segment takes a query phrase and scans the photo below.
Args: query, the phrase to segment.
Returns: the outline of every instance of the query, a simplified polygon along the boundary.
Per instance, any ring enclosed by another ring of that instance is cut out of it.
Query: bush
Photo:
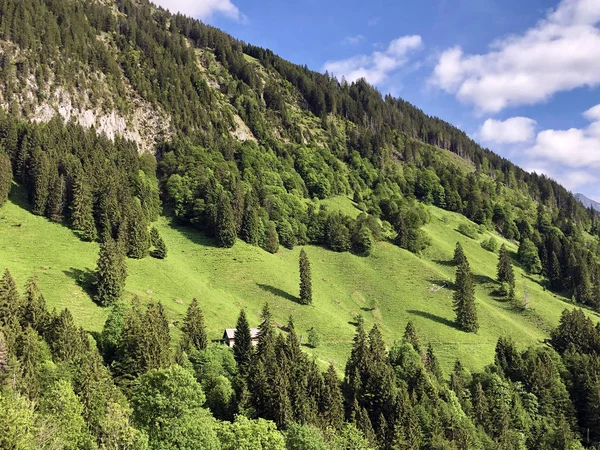
[[[504,297],[508,297],[511,290],[509,284],[505,282],[501,283],[497,291],[497,294],[500,296]]]
[[[313,348],[317,348],[319,346],[320,342],[320,336],[314,327],[308,331],[308,345]]]
[[[479,231],[477,226],[470,224],[466,224],[462,223],[458,226],[457,230],[462,234],[472,239],[476,239],[478,235]]]
[[[490,238],[481,242],[481,247],[493,253],[494,253],[498,250],[499,246],[498,242],[494,237],[490,237]]]

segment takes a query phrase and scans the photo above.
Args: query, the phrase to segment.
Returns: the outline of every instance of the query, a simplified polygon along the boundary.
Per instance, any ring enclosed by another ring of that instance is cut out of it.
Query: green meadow
[[[317,349],[306,348],[320,364],[334,362],[341,372],[351,349],[356,316],[363,315],[367,325],[378,324],[389,345],[401,338],[407,321],[413,321],[424,343],[431,342],[446,372],[458,358],[471,369],[479,369],[493,361],[495,343],[500,335],[509,335],[522,347],[543,342],[557,323],[563,309],[572,307],[569,301],[544,289],[537,278],[527,275],[515,264],[517,301],[527,293],[530,308],[523,310],[495,295],[497,284],[495,278],[497,255],[482,248],[480,242],[492,235],[486,231],[476,241],[457,232],[458,224],[469,222],[462,216],[429,206],[432,221],[423,228],[433,243],[420,257],[386,242],[378,242],[372,256],[362,257],[346,253],[337,253],[315,246],[305,246],[312,268],[314,305],[304,307],[298,303],[298,247],[291,251],[283,248],[274,255],[240,241],[231,249],[217,248],[209,238],[191,228],[174,225],[165,217],[155,223],[169,248],[165,261],[148,257],[142,260],[127,259],[128,275],[125,297],[129,302],[135,295],[145,302],[162,302],[168,313],[176,339],[178,326],[192,298],[197,298],[204,310],[210,339],[219,340],[225,327],[234,327],[240,308],[246,308],[252,326],[257,326],[264,303],[268,301],[278,326],[283,327],[291,314],[305,343],[308,330],[314,327],[322,339]],[[82,242],[69,228],[30,213],[19,190],[15,187],[11,200],[0,209],[0,266],[10,270],[21,287],[31,275],[37,278],[50,309],[69,308],[78,324],[90,331],[100,331],[109,311],[93,303],[84,281],[95,268],[99,244]],[[449,264],[457,240],[462,243],[477,281],[477,301],[480,329],[476,335],[455,329],[452,305],[452,284],[455,268]],[[329,200],[329,207],[342,207],[347,214],[355,207],[348,198]],[[512,251],[516,253],[516,245],[506,242]]]

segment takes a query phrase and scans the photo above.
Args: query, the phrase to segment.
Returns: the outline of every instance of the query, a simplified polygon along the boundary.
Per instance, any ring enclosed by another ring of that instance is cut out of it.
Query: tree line
[[[596,378],[600,331],[581,310],[565,311],[548,344],[519,350],[509,338],[499,338],[493,363],[480,372],[469,372],[458,360],[446,379],[431,344],[425,344],[414,325],[408,321],[403,336],[388,349],[376,324],[368,331],[361,316],[356,318],[354,344],[340,381],[338,369],[331,365],[324,371],[303,351],[292,317],[282,333],[276,330],[268,304],[262,309],[257,346],[252,345],[249,322],[245,309],[240,310],[233,348],[208,342],[201,301],[192,300],[182,321],[176,325],[183,335],[176,345],[171,338],[171,322],[160,303],[115,303],[101,333],[90,334],[77,327],[69,310],[49,311],[34,277],[28,281],[22,294],[8,270],[0,281],[0,443],[3,448],[143,449],[194,448],[235,449],[244,444],[273,449],[443,449],[504,448],[563,449],[589,448],[599,443],[597,398],[600,392]]]

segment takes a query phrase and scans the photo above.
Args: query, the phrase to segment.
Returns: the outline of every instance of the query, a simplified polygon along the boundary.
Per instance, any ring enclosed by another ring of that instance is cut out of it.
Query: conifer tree
[[[260,241],[260,230],[262,223],[258,211],[259,206],[251,192],[246,195],[244,214],[242,220],[242,225],[240,234],[242,239],[249,244],[257,246]]]
[[[550,259],[549,277],[550,281],[551,288],[556,291],[561,291],[563,288],[563,282],[562,277],[561,266],[558,258],[556,253],[553,250]]]
[[[32,173],[33,179],[31,195],[32,205],[33,203],[32,211],[34,214],[43,215],[46,210],[47,202],[49,194],[49,186],[52,168],[47,153],[38,148],[37,147],[32,155],[33,161]]]
[[[156,227],[152,226],[150,230],[150,241],[152,246],[156,246],[160,237],[160,235],[158,230]]]
[[[432,374],[440,381],[442,380],[443,376],[442,372],[441,367],[432,347],[431,343],[429,343],[427,349],[425,362],[425,366],[427,370]]]
[[[8,370],[9,360],[9,352],[7,340],[5,336],[4,331],[0,327],[0,383],[3,381],[4,375]]]
[[[97,233],[93,213],[93,200],[84,176],[82,169],[79,169],[73,178],[72,185],[72,199],[70,205],[70,214],[72,226],[75,230],[81,231],[83,239],[87,241],[94,241],[97,237]]]
[[[514,287],[515,279],[510,256],[508,250],[504,244],[503,244],[499,252],[499,258],[497,268],[497,277],[499,282],[501,283],[505,282]]]
[[[50,190],[48,198],[47,215],[53,222],[62,222],[65,208],[66,198],[66,181],[64,175],[56,173],[53,180],[50,184]]]
[[[217,237],[218,245],[225,248],[231,248],[235,243],[237,232],[236,223],[231,203],[226,193],[222,192],[218,199],[217,210],[217,221],[215,233]]]
[[[302,248],[299,257],[300,285],[300,302],[305,305],[312,304],[312,287],[311,272],[310,263],[307,256],[306,252]]]
[[[11,162],[9,156],[3,153],[0,148],[0,206],[2,206],[8,199],[12,184],[13,176]]]
[[[150,304],[147,309],[142,326],[142,331],[139,352],[141,370],[144,371],[168,367],[171,363],[170,333],[168,321],[162,304],[160,302],[156,304]]]
[[[15,281],[8,269],[6,269],[0,282],[0,326],[4,325],[10,327],[17,322],[19,313],[20,303],[20,298]]]
[[[238,369],[243,376],[247,373],[251,360],[253,352],[251,337],[251,331],[246,315],[244,308],[240,312],[236,325],[236,329],[234,337],[235,339],[235,344],[233,348],[234,357],[238,365]]]
[[[60,314],[53,319],[45,335],[54,356],[61,361],[74,362],[75,358],[83,353],[87,341],[82,341],[80,332],[75,325],[72,315],[68,309],[64,309]]]
[[[456,324],[463,330],[469,332],[475,332],[479,329],[475,301],[475,287],[472,274],[467,259],[457,268],[455,285],[456,289],[453,296],[453,308],[456,313]]]
[[[98,304],[102,306],[110,306],[120,298],[124,287],[127,274],[125,258],[121,246],[109,236],[100,246],[100,251],[96,273],[96,294],[95,298]]]
[[[421,350],[419,339],[417,332],[412,322],[413,321],[408,321],[408,322],[405,328],[404,336],[404,340],[412,345],[416,352],[420,354]]]
[[[152,255],[153,257],[158,259],[162,259],[166,258],[167,254],[167,248],[165,243],[161,236],[158,236],[156,240],[154,245],[155,247],[153,251],[152,250]]]
[[[454,253],[452,262],[453,261],[454,265],[459,266],[462,264],[466,257],[465,256],[462,246],[459,241],[458,243],[457,241]]]
[[[394,241],[396,245],[402,248],[407,249],[409,245],[409,231],[403,218],[401,215],[398,215],[397,219],[394,225],[394,228],[397,234]]]
[[[319,409],[321,413],[324,427],[330,427],[336,430],[341,430],[344,423],[344,409],[343,398],[339,380],[334,367],[331,363],[325,374],[323,391],[321,395]]]
[[[188,352],[191,347],[197,350],[202,350],[206,349],[208,342],[203,312],[199,307],[197,299],[194,298],[187,310],[182,329],[185,342],[184,347]]]
[[[265,238],[264,244],[262,246],[266,251],[273,254],[277,253],[279,246],[279,239],[276,228],[275,224],[271,221],[269,221],[266,227]]]
[[[36,278],[32,276],[27,283],[25,289],[25,297],[22,305],[21,316],[21,326],[25,329],[28,325],[40,334],[45,331],[50,319],[50,316],[47,310],[45,300],[37,284]]]
[[[148,225],[141,207],[137,201],[133,201],[133,206],[130,211],[131,216],[128,218],[127,225],[127,253],[129,257],[136,259],[142,259],[148,255],[151,245],[150,234],[148,230]]]
[[[473,397],[473,410],[474,416],[478,424],[479,424],[485,428],[483,429],[487,429],[487,423],[489,411],[489,407],[487,399],[484,391],[482,386],[480,382],[478,382],[475,389],[475,393]]]
[[[123,324],[123,329],[116,353],[117,360],[113,366],[121,381],[121,385],[126,384],[131,380],[141,373],[141,365],[140,361],[141,355],[141,347],[144,324],[144,317],[139,300],[136,296],[132,302],[132,306],[128,311]]]

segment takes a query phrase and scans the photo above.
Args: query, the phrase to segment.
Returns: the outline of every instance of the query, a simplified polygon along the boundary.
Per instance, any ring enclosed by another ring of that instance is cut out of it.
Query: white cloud
[[[550,169],[543,161],[540,165],[535,168],[527,168],[526,170],[531,173],[543,174],[552,179],[553,179],[572,192],[576,192],[583,186],[589,186],[596,183],[600,180],[597,176],[590,173],[584,170],[562,170],[559,168]]]
[[[342,41],[342,45],[349,45],[353,46],[357,45],[361,43],[366,39],[364,35],[358,34],[359,35],[351,36],[346,36]]]
[[[532,140],[534,136],[534,132],[536,121],[532,119],[524,117],[515,117],[502,121],[491,119],[487,119],[481,127],[478,133],[478,137],[484,142],[489,142],[499,144],[527,142]]]
[[[544,130],[538,133],[536,138],[535,145],[529,150],[529,154],[534,157],[540,158],[574,168],[589,167],[600,168],[600,104],[586,111],[583,115],[592,123],[586,128],[573,128],[566,130],[556,130],[550,129]]]
[[[241,12],[238,7],[229,0],[151,0],[156,4],[169,10],[173,13],[179,12],[192,17],[204,20],[208,19],[218,13],[237,21],[245,21],[246,17]]]
[[[368,20],[368,26],[373,27],[378,25],[380,21],[380,18],[378,17],[373,17]]]
[[[386,50],[382,51],[375,51],[369,55],[358,55],[344,60],[330,61],[326,62],[322,69],[340,78],[343,77],[350,82],[363,78],[373,84],[378,84],[385,80],[391,73],[405,64],[408,60],[408,53],[419,49],[423,46],[421,37],[417,35],[411,35],[398,38],[390,42]]]
[[[488,52],[483,54],[465,54],[460,47],[454,47],[442,52],[429,82],[456,96],[461,102],[474,105],[480,112],[497,112],[510,106],[535,104],[549,99],[556,93],[586,86],[593,87],[600,83],[600,0],[563,0],[556,9],[549,12],[544,20],[520,35],[506,37],[492,44]]]

